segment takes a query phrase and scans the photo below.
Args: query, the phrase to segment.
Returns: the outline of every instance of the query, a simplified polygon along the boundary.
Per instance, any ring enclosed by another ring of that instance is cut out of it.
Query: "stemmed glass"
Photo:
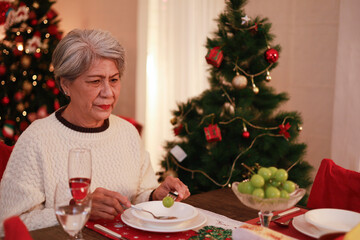
[[[234,182],[232,185],[232,190],[241,202],[246,206],[254,209],[259,210],[259,215],[260,221],[262,226],[268,227],[271,221],[273,215],[272,211],[278,211],[287,209],[292,207],[301,200],[307,190],[301,188],[297,188],[293,193],[291,193],[288,199],[282,198],[273,198],[263,199],[253,195],[249,194],[240,193],[238,190],[238,186],[239,182]],[[249,180],[244,180],[247,181]]]
[[[89,183],[82,183],[81,186],[72,187],[68,187],[63,184],[58,183],[55,190],[54,205],[55,213],[58,220],[65,232],[67,232],[72,239],[76,239],[76,236],[81,230],[83,228],[89,217],[91,209],[91,196],[89,193]]]
[[[90,188],[92,172],[92,162],[91,153],[90,149],[82,148],[74,148],[69,151],[68,160],[68,173],[69,187],[74,188],[73,191],[74,199],[77,205],[79,202],[75,199],[82,196],[77,196],[77,194],[83,194],[80,192],[76,192],[74,189],[78,187],[87,186]],[[80,231],[75,235],[75,239],[83,239],[82,232]]]

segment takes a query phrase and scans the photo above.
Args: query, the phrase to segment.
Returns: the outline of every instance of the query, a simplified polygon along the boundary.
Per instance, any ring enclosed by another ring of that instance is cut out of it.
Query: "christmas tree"
[[[161,164],[164,170],[161,174],[160,180],[168,175],[178,175],[183,182],[188,185],[191,192],[196,193],[229,186],[232,182],[248,178],[249,171],[242,164],[255,168],[259,166],[274,166],[289,170],[289,179],[294,181],[301,187],[307,188],[311,183],[309,173],[312,168],[303,158],[307,145],[296,140],[301,130],[302,119],[298,112],[287,112],[278,110],[280,105],[289,99],[286,93],[276,93],[271,86],[271,70],[277,66],[280,49],[279,45],[273,45],[274,35],[270,33],[271,25],[267,18],[249,17],[244,13],[244,6],[247,0],[228,0],[226,4],[226,8],[217,20],[218,28],[213,38],[208,38],[206,45],[208,52],[205,58],[210,65],[210,89],[206,90],[200,95],[182,103],[178,103],[178,109],[173,111],[174,118],[170,120],[174,126],[175,140],[167,142],[165,148],[167,152]]]
[[[52,53],[61,38],[62,34],[58,29],[58,22],[57,13],[51,8],[55,1],[43,0],[34,1],[28,0],[22,1],[1,1],[0,4],[0,139],[9,145],[13,145],[19,136],[31,122],[38,118],[42,118],[57,109],[67,101],[56,86],[52,71],[51,61]]]

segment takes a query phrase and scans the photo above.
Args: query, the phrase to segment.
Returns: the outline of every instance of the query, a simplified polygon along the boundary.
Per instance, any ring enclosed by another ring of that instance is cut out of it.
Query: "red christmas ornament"
[[[14,98],[16,102],[20,102],[23,98],[24,96],[22,92],[19,91],[14,94]]]
[[[21,123],[20,121],[20,124],[19,128],[22,133],[29,125],[27,121],[22,121]]]
[[[50,25],[47,30],[48,30],[49,34],[52,35],[56,35],[58,33],[58,29],[56,25],[52,24],[54,25]]]
[[[37,18],[37,16],[35,12],[36,11],[30,11],[29,16],[28,14],[29,19],[31,19],[32,20]]]
[[[2,64],[0,66],[0,76],[1,76],[5,75],[6,71],[6,66]]]
[[[16,125],[15,121],[11,120],[5,120],[4,125],[2,131],[2,135],[6,138],[10,138],[11,140],[14,136],[15,130],[15,125]]]
[[[56,95],[60,94],[59,93],[59,89],[58,88],[54,88],[53,90],[53,94]]]
[[[5,2],[3,1],[1,2],[0,3],[0,25],[4,24],[6,21],[6,14],[8,10],[10,7],[10,6],[9,2]]]
[[[281,124],[280,126],[279,124],[279,134],[283,135],[287,140],[290,136],[291,135],[287,132],[290,128],[292,126],[288,123],[286,123],[286,125]]]
[[[41,52],[35,52],[34,55],[34,57],[38,59],[42,56]]]
[[[183,128],[183,124],[179,124],[178,126],[173,129],[175,136],[179,135]]]
[[[51,20],[52,19],[58,15],[53,9],[50,9],[46,14],[47,19]]]
[[[275,63],[278,59],[279,55],[277,50],[271,48],[269,49],[265,52],[265,59],[270,63]]]
[[[52,79],[48,79],[46,82],[47,87],[51,89],[55,87],[56,85],[54,80]]]
[[[32,19],[30,22],[31,25],[33,26],[37,25],[38,22],[37,19]]]
[[[222,139],[221,133],[220,129],[217,124],[210,124],[209,126],[204,128],[205,136],[206,136],[206,140],[209,142],[221,141]]]
[[[10,102],[10,101],[9,97],[5,96],[1,99],[1,103],[5,106],[9,104]]]
[[[56,99],[55,98],[54,105],[54,109],[57,110],[60,108],[60,105],[58,100]]]
[[[220,66],[223,59],[223,51],[219,49],[221,48],[217,46],[209,50],[205,58],[206,58],[207,63],[208,63],[216,67],[218,67]]]
[[[243,137],[245,138],[249,138],[250,137],[250,133],[248,131],[244,131],[242,134]]]

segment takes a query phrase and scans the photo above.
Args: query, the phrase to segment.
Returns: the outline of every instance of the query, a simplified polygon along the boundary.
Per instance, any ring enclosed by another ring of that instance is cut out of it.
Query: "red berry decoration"
[[[250,137],[250,133],[248,131],[244,131],[242,134],[243,137],[245,138],[249,138]]]
[[[6,96],[1,99],[1,103],[4,105],[8,105],[10,103],[10,99]]]
[[[46,82],[47,87],[51,89],[55,87],[56,85],[54,80],[52,79],[48,79]]]
[[[278,59],[279,55],[277,50],[271,48],[269,49],[265,52],[265,59],[270,63],[275,63]]]
[[[6,66],[4,65],[0,65],[0,76],[1,76],[5,75],[6,71]]]
[[[54,88],[53,90],[53,94],[58,95],[60,91],[59,90],[58,88]]]
[[[39,59],[41,56],[42,55],[41,52],[35,52],[34,55],[35,58]]]
[[[54,35],[56,35],[58,33],[58,29],[56,25],[50,25],[47,30],[48,30],[49,34]]]

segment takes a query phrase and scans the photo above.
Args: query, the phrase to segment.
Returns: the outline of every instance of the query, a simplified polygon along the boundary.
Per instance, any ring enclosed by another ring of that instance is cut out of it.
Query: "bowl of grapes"
[[[299,202],[306,193],[305,189],[301,188],[292,181],[288,180],[288,172],[284,169],[273,167],[260,167],[256,174],[254,171],[250,178],[240,182],[232,182],[232,190],[237,197],[244,205],[253,209],[259,210],[259,216],[262,227],[268,227],[273,215],[272,211],[281,211],[292,207]]]

